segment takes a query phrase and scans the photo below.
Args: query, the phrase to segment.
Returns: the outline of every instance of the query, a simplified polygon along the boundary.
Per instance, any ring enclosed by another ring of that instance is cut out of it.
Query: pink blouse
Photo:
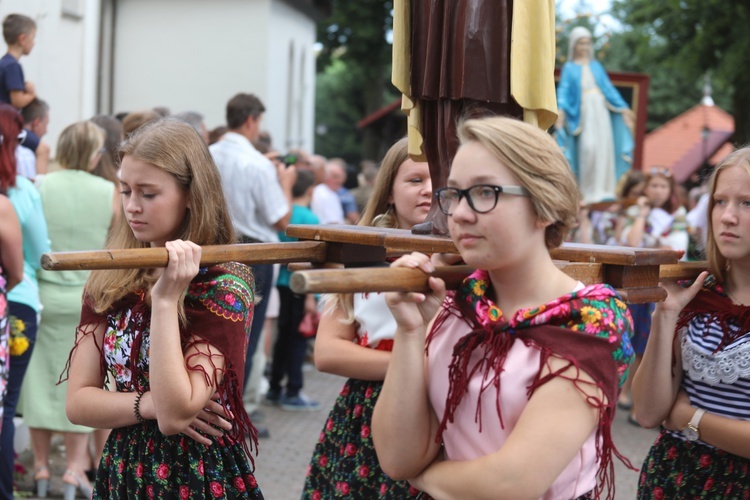
[[[448,460],[472,460],[495,452],[500,449],[515,427],[528,401],[526,392],[539,371],[540,351],[536,348],[526,346],[522,341],[516,341],[508,353],[500,379],[500,405],[503,418],[504,429],[501,425],[496,407],[497,391],[493,386],[484,391],[481,402],[481,426],[475,419],[482,375],[478,372],[469,383],[469,393],[464,395],[455,413],[455,421],[448,425],[443,435],[445,455]],[[450,316],[431,341],[428,352],[428,386],[429,398],[438,418],[444,414],[449,386],[449,367],[454,346],[460,338],[468,333],[468,324],[455,316]],[[546,499],[571,499],[587,493],[595,488],[598,465],[596,458],[596,438],[594,429],[580,451],[541,498]],[[470,366],[478,362],[482,354],[481,349],[474,352]]]

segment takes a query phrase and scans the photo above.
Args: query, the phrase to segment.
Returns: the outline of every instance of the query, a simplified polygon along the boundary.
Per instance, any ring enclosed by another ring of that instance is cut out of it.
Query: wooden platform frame
[[[298,238],[298,242],[202,246],[202,266],[232,261],[250,264],[293,264],[291,287],[296,293],[329,293],[403,291],[426,291],[429,275],[414,269],[389,269],[385,259],[416,251],[426,253],[457,253],[456,247],[448,237],[413,234],[409,231],[356,226],[289,225],[286,234]],[[585,284],[606,283],[618,290],[624,300],[634,303],[663,301],[667,292],[659,286],[660,279],[692,279],[707,267],[705,262],[678,263],[679,253],[672,251],[569,243],[550,252],[557,266],[569,275]],[[49,270],[77,270],[167,267],[168,255],[165,248],[145,248],[141,249],[51,253],[42,256],[42,268]],[[468,266],[450,266],[437,269],[433,275],[445,278],[448,288],[456,288],[473,269]]]

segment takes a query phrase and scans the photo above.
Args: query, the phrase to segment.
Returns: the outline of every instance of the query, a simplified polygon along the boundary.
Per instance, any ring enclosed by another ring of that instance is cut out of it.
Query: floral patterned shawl
[[[197,352],[186,359],[186,365],[189,370],[202,372],[207,384],[214,383],[222,401],[233,414],[231,437],[241,443],[251,461],[253,448],[257,454],[257,431],[250,421],[242,402],[245,356],[254,310],[254,278],[248,266],[232,262],[201,269],[189,286],[184,303],[187,322],[180,327],[183,351],[196,346]],[[72,355],[83,336],[93,333],[98,325],[105,324],[108,330],[126,328],[126,324],[132,325],[132,341],[128,365],[123,367],[131,371],[129,386],[124,389],[128,392],[148,391],[148,373],[143,373],[142,367],[148,365],[142,361],[141,348],[145,336],[149,335],[151,309],[143,293],[129,294],[119,301],[108,311],[102,314],[96,313],[90,300],[85,298],[77,333],[76,342],[60,381],[67,379]],[[205,342],[219,350],[225,361],[223,370],[213,370],[213,378],[202,366],[190,364],[193,358],[199,356],[211,358],[217,355],[207,352]],[[108,378],[108,368],[103,349],[94,338],[101,355],[100,359],[102,374]]]
[[[513,343],[518,340],[541,351],[539,374],[527,390],[528,397],[540,386],[555,377],[569,378],[564,373],[571,365],[586,372],[606,397],[605,401],[590,397],[585,398],[588,403],[599,410],[597,437],[597,459],[600,464],[596,494],[597,499],[605,487],[611,497],[614,491],[612,452],[632,469],[627,459],[617,452],[611,437],[611,426],[620,389],[627,377],[634,355],[630,341],[632,322],[626,306],[609,285],[591,285],[535,308],[519,310],[514,317],[507,318],[486,294],[491,284],[487,271],[478,270],[464,280],[460,289],[447,297],[427,339],[428,349],[431,340],[440,333],[441,326],[449,316],[453,315],[467,322],[469,332],[455,344],[449,371],[449,386],[445,412],[441,419],[437,440],[442,442],[442,433],[453,420],[455,411],[467,390],[471,376],[482,376],[482,390],[494,386],[500,391],[500,377],[506,357]],[[569,362],[566,367],[541,377],[543,367],[548,366],[551,355]],[[483,358],[473,366],[469,366],[473,351],[480,349],[484,352]],[[585,384],[592,384],[579,378],[570,378],[579,390]],[[477,401],[477,420],[481,423],[480,402]],[[501,409],[498,403],[497,412],[503,426]]]

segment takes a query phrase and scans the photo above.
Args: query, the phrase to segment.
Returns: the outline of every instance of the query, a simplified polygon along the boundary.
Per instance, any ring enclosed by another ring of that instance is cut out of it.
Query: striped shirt
[[[687,392],[692,405],[711,413],[739,420],[750,421],[750,331],[715,353],[724,333],[720,325],[708,321],[709,315],[697,315],[680,333],[683,375],[682,388]],[[680,432],[669,432],[674,436],[683,437]],[[730,327],[736,330],[736,325]]]

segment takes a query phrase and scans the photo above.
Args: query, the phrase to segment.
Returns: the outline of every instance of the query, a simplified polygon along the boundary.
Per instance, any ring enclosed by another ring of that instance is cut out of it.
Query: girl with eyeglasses
[[[327,420],[313,454],[302,497],[306,499],[355,498],[410,498],[419,492],[404,481],[396,481],[384,473],[379,464],[373,446],[371,431],[372,411],[379,396],[390,359],[396,323],[385,302],[384,294],[376,293],[326,296],[324,314],[319,326],[315,347],[315,364],[319,370],[348,378]],[[408,157],[407,142],[406,137],[392,146],[383,159],[368,203],[358,225],[406,229],[424,221],[431,206],[432,194],[429,169],[427,163],[415,162]]]
[[[650,335],[643,359],[633,384],[633,396],[638,408],[638,420],[646,427],[661,427],[661,431],[643,464],[640,477],[638,497],[643,499],[662,498],[750,498],[750,334],[750,148],[745,147],[729,155],[714,171],[709,182],[708,224],[706,249],[710,274],[704,272],[691,286],[684,288],[667,282],[668,298],[656,306]]]
[[[448,217],[449,232],[464,261],[477,269],[456,292],[446,293],[442,280],[430,278],[431,293],[388,293],[386,299],[397,324],[392,356],[373,418],[373,437],[383,471],[395,478],[405,479],[434,498],[591,498],[606,490],[611,498],[614,493],[611,425],[620,385],[626,378],[633,354],[629,343],[630,321],[626,306],[608,285],[585,286],[557,269],[548,250],[560,245],[577,212],[580,198],[574,177],[554,140],[540,129],[513,119],[497,117],[466,121],[459,126],[460,147],[452,165],[446,189],[436,192],[440,208]],[[432,271],[440,258],[416,253],[399,258],[392,266]]]
[[[636,204],[628,208],[621,220],[622,231],[620,235],[620,243],[630,247],[664,248],[687,252],[689,241],[685,208],[678,203],[675,193],[675,181],[670,170],[664,167],[656,166],[647,169],[644,189]],[[654,309],[654,304],[631,304],[629,308],[634,321],[634,332],[632,343],[636,357],[631,373],[631,377],[635,374],[643,356],[651,327],[651,315]],[[630,386],[626,384],[626,390],[620,401],[620,408],[631,411],[627,420],[638,427],[637,410],[630,397]]]

